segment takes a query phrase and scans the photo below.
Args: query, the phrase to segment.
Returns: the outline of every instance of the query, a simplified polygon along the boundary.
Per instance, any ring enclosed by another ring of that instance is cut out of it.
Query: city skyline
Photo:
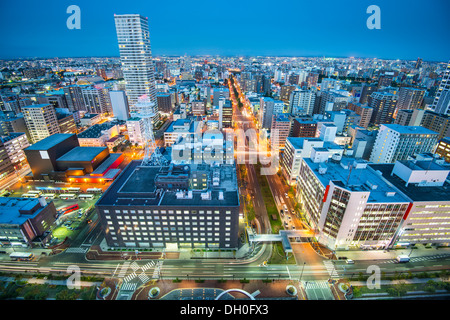
[[[69,30],[65,24],[70,15],[66,11],[69,4],[65,3],[38,4],[29,2],[25,4],[26,10],[20,10],[15,3],[1,3],[0,27],[10,32],[2,33],[1,59],[33,57],[119,57],[113,14],[137,13],[148,18],[154,56],[166,56],[187,55],[193,56],[212,55],[230,56],[343,57],[376,58],[391,60],[414,60],[419,57],[426,61],[448,61],[449,44],[442,40],[449,25],[444,16],[450,5],[443,1],[436,1],[434,6],[424,6],[422,1],[411,4],[404,1],[393,3],[382,1],[375,3],[363,1],[347,1],[343,3],[327,3],[325,7],[318,4],[285,2],[278,3],[270,17],[265,14],[269,2],[230,3],[226,6],[199,1],[193,4],[177,3],[168,7],[161,3],[123,4],[115,0],[106,6],[102,3],[89,4],[85,1],[77,1],[81,12],[81,29]],[[381,29],[368,30],[366,22],[370,15],[365,12],[371,4],[379,5],[381,12]],[[24,41],[16,41],[19,36]]]
[[[359,300],[450,300],[450,70],[447,14],[449,5],[441,0],[433,2],[441,7],[422,6],[426,2],[347,0],[339,2],[227,1],[122,3],[118,1],[63,3],[53,0],[38,4],[25,0],[20,7],[12,3],[0,4],[0,130],[0,300],[171,300],[187,306],[155,307],[179,315],[250,315],[269,314],[267,301]],[[189,306],[190,300],[227,300],[224,308]],[[21,54],[39,54],[41,58],[20,58]],[[15,52],[14,59],[1,58]],[[246,299],[259,300],[246,306]]]

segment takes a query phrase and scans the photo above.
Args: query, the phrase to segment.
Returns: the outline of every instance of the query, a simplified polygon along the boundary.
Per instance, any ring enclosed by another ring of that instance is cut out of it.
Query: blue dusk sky
[[[113,14],[138,13],[148,17],[153,55],[237,55],[359,57],[414,60],[419,57],[431,61],[448,61],[450,57],[450,18],[450,0],[329,0],[278,0],[274,1],[260,0],[173,0],[169,1],[101,0],[0,0],[0,59],[31,57],[119,56]],[[370,14],[365,12],[370,5],[378,5],[381,10],[381,30],[369,30],[365,24]],[[81,30],[69,30],[65,24],[70,15],[66,11],[71,4],[81,8]]]

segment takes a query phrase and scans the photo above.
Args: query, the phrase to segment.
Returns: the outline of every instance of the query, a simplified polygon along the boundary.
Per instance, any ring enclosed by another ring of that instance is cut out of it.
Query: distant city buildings
[[[315,99],[315,93],[311,91],[305,90],[298,90],[290,92],[289,105],[289,112],[293,115],[312,115],[314,107]]]
[[[23,112],[26,125],[32,142],[35,143],[47,137],[60,132],[60,128],[57,119],[56,113],[53,106],[49,104],[38,104],[29,106],[23,108]]]

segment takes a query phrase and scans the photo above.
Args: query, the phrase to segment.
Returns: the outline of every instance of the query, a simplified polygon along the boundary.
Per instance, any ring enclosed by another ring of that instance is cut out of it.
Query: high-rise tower
[[[432,110],[438,113],[450,115],[450,62],[449,62],[441,80],[440,86],[436,94],[435,99],[431,107]]]
[[[137,112],[135,106],[141,96],[146,95],[153,104],[153,113],[158,115],[154,74],[154,67],[151,54],[150,37],[148,23],[148,18],[142,16],[138,14],[124,14],[122,15],[115,15],[115,22],[123,73],[126,84],[126,93],[128,97],[131,112]]]

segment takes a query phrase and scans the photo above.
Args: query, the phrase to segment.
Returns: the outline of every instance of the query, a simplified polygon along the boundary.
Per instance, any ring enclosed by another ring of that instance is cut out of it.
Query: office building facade
[[[405,160],[417,154],[432,152],[436,148],[438,137],[438,133],[419,126],[404,126],[396,124],[381,125],[369,160],[374,163],[392,163],[399,160]]]

